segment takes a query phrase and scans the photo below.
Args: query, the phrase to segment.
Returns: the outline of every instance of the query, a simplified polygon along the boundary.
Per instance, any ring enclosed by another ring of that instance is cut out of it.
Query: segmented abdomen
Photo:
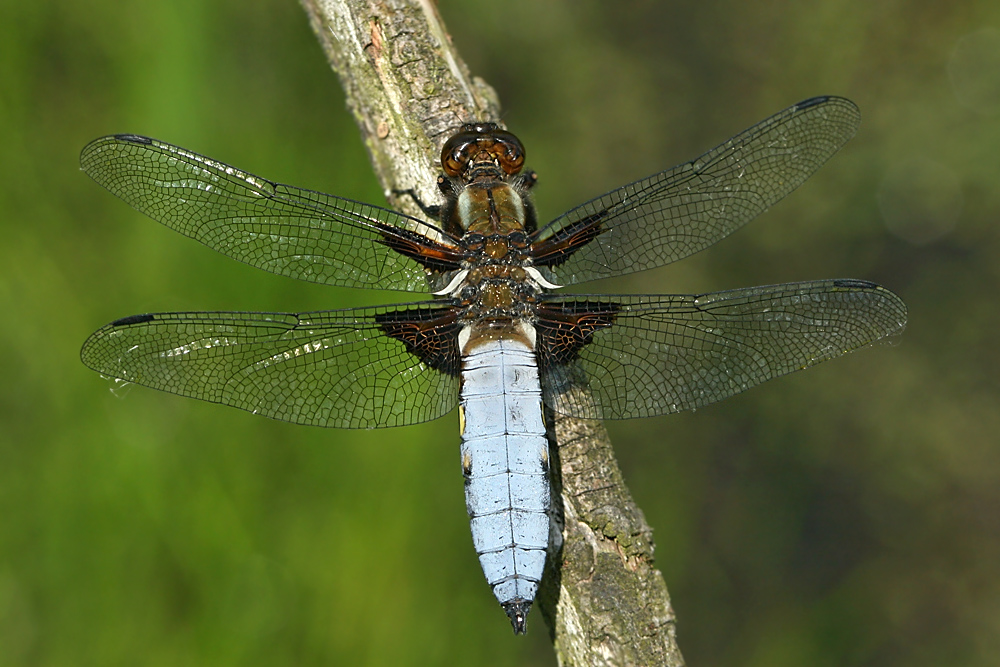
[[[550,492],[548,474],[548,447],[542,413],[542,399],[535,354],[525,342],[518,339],[498,339],[478,343],[464,359],[461,404],[463,412],[462,455],[467,507],[471,520],[474,545],[485,575],[498,600],[511,618],[515,631],[523,632],[524,618],[535,596],[544,566],[549,533]]]

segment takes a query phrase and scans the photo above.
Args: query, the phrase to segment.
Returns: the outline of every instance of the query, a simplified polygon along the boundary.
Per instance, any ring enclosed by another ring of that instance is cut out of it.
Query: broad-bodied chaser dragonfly
[[[141,314],[116,320],[91,335],[81,350],[83,363],[107,377],[239,408],[291,423],[344,428],[403,426],[437,418],[460,406],[461,460],[474,545],[488,582],[517,632],[522,634],[544,567],[549,540],[550,487],[543,404],[557,413],[588,419],[648,417],[697,408],[900,332],[906,321],[905,305],[895,294],[865,279],[822,280],[691,295],[588,295],[552,293],[558,287],[659,267],[705,249],[736,230],[800,185],[855,133],[861,119],[856,105],[843,98],[819,96],[789,107],[694,160],[606,193],[539,227],[529,193],[537,177],[523,168],[525,152],[516,136],[491,123],[466,124],[443,145],[438,186],[444,203],[422,207],[434,224],[379,207],[272,182],[178,147],[134,134],[98,138],[82,150],[84,172],[142,213],[235,259],[277,274],[329,285],[402,290],[433,295],[427,302],[304,313],[202,312]]]

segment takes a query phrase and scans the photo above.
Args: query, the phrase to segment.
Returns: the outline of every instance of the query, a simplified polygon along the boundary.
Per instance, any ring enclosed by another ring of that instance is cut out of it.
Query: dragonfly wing
[[[902,332],[906,322],[906,307],[898,296],[874,283],[858,280],[825,280],[732,290],[701,295],[645,296],[569,295],[545,298],[536,325],[545,402],[555,411],[582,418],[599,419],[649,417],[698,408],[734,395],[772,378],[800,370]],[[580,386],[589,387],[589,392],[575,391]]]
[[[622,187],[567,212],[538,231],[532,247],[536,265],[548,281],[562,286],[663,266],[707,248],[738,229],[799,186],[854,135],[860,123],[860,112],[851,101],[836,97],[821,97],[804,101],[765,120],[696,159]]]
[[[437,287],[439,281],[428,282],[434,272],[447,272],[458,268],[457,241],[438,228],[391,210],[273,182],[187,150],[153,139],[132,135],[116,135],[98,139],[85,146],[80,156],[81,168],[98,183],[149,217],[230,257],[272,273],[323,284],[427,292]]]
[[[115,321],[94,333],[85,343],[80,354],[84,364],[103,375],[152,388],[238,408],[287,422],[327,427],[366,428],[412,424],[436,418],[449,412],[458,401],[459,365],[456,325],[437,328],[433,337],[407,344],[406,328],[419,329],[419,322],[437,321],[451,310],[436,302],[405,305],[295,314],[227,312],[203,313],[165,313],[134,316]],[[431,364],[411,353],[417,347]],[[436,348],[436,356],[427,353]]]

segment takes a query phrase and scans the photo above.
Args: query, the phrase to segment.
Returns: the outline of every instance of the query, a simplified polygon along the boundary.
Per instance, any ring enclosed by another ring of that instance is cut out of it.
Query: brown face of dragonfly
[[[521,171],[525,158],[525,151],[517,137],[492,123],[470,123],[462,126],[461,130],[448,140],[442,149],[441,162],[444,173],[451,178],[463,177],[468,183],[490,171],[500,171],[496,175],[514,176]]]

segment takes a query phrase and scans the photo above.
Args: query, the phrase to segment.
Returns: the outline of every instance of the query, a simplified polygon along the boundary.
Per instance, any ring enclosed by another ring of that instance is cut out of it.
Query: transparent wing
[[[808,99],[767,119],[694,160],[607,193],[560,216],[540,230],[533,246],[535,262],[549,282],[566,285],[633,272],[668,264],[706,248],[735,231],[799,186],[854,135],[860,123],[860,111],[851,101],[836,96]]]
[[[544,396],[547,405],[556,411],[576,417],[600,419],[656,416],[696,408],[727,398],[770,379],[818,364],[902,331],[906,322],[906,307],[898,296],[874,283],[858,280],[826,280],[733,290],[694,296],[645,296],[571,295],[546,298],[536,330],[539,334]],[[551,344],[562,322],[562,339],[579,341],[572,355],[560,354]],[[576,322],[577,335],[570,337],[565,321]],[[589,386],[589,394],[576,388]]]
[[[117,135],[98,139],[85,146],[80,157],[81,168],[101,185],[147,216],[228,256],[272,273],[323,284],[429,292],[428,274],[423,264],[397,250],[430,241],[436,258],[453,260],[454,240],[436,227],[390,210],[295,187],[278,184],[167,143],[134,135]]]
[[[326,427],[363,428],[406,425],[433,419],[448,413],[457,403],[459,382],[456,363],[451,373],[433,369],[409,352],[404,342],[384,335],[384,327],[398,328],[404,319],[422,320],[441,310],[441,303],[429,303],[296,314],[223,312],[209,313],[165,313],[127,317],[101,328],[86,341],[80,354],[84,364],[101,374],[132,383],[211,402],[224,404],[283,421]]]

